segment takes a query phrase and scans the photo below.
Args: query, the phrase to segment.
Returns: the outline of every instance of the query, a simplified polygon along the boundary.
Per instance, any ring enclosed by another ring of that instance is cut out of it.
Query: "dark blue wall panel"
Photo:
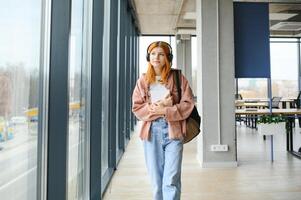
[[[270,78],[270,58],[269,35],[269,10],[268,3],[256,3],[234,2],[234,30],[235,52],[235,78]]]

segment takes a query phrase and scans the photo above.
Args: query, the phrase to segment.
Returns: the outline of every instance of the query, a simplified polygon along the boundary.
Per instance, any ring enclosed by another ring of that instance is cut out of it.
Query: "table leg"
[[[273,135],[271,135],[271,161],[273,162],[274,161],[273,148]]]
[[[289,151],[289,147],[290,137],[289,122],[288,120],[286,123],[286,144],[287,142],[286,148],[287,146],[287,151]]]
[[[301,159],[301,153],[297,152],[293,150],[293,126],[292,126],[294,118],[288,118],[287,127],[287,148],[288,152],[297,157],[300,159]]]
[[[290,136],[290,149],[289,147],[290,151],[293,151],[293,121],[294,119],[293,118],[289,118],[289,122]]]

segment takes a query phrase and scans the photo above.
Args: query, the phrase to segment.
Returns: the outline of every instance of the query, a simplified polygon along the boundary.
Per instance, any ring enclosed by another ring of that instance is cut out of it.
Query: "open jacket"
[[[172,70],[169,75],[168,80],[165,86],[170,92],[172,97],[173,105],[174,106],[166,107],[166,112],[165,116],[153,114],[149,113],[149,107],[151,104],[149,89],[149,85],[146,81],[145,73],[138,79],[132,95],[132,111],[139,120],[143,121],[139,136],[143,140],[150,139],[150,132],[151,122],[157,118],[164,117],[168,123],[169,137],[171,139],[183,139],[183,136],[185,136],[186,124],[186,120],[192,112],[194,105],[193,95],[190,87],[186,78],[182,74],[180,78],[181,88],[181,100],[179,103],[179,97],[176,85],[173,76]]]

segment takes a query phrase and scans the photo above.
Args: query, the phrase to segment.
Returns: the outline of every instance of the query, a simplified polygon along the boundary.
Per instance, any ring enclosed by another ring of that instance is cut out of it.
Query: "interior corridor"
[[[272,163],[270,159],[270,142],[268,137],[265,142],[255,129],[246,128],[244,125],[237,125],[238,147],[238,161],[239,167],[235,168],[201,168],[196,158],[196,144],[197,140],[184,145],[183,169],[182,174],[182,200],[275,200],[300,200],[301,192],[301,164],[299,159],[286,152],[285,145],[285,135],[275,135],[274,138],[274,162]],[[104,200],[152,200],[151,188],[145,166],[144,161],[143,150],[141,141],[138,137],[137,131],[135,132],[127,147],[125,152],[112,179],[104,196]],[[300,128],[294,129],[296,137],[300,137]]]

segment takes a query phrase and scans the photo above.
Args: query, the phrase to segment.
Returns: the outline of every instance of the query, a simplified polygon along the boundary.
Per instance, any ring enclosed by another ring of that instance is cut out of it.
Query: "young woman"
[[[156,200],[176,200],[180,199],[181,193],[181,169],[183,149],[183,137],[185,136],[186,124],[185,119],[188,118],[194,106],[193,95],[187,80],[182,74],[180,78],[182,95],[180,99],[173,77],[173,70],[171,70],[172,58],[172,48],[168,43],[161,41],[157,41],[150,44],[147,49],[147,54],[148,68],[146,73],[139,78],[134,89],[132,99],[132,110],[136,117],[143,122],[140,132],[140,137],[143,141],[146,165],[150,176],[153,189],[153,198]]]

